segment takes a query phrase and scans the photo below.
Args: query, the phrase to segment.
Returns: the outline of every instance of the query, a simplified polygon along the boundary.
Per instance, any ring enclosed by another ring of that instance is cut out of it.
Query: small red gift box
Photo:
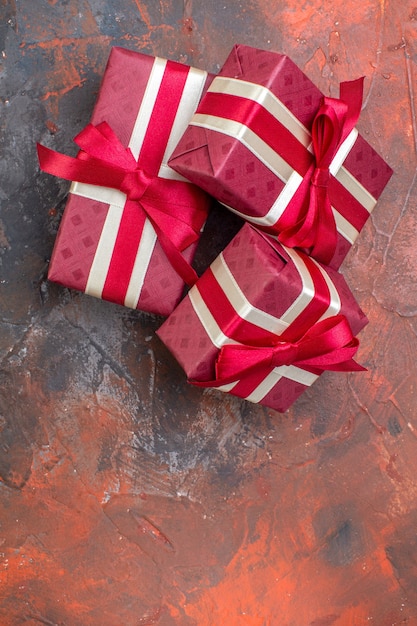
[[[38,145],[41,168],[45,171],[74,181],[59,229],[49,268],[49,279],[64,285],[119,304],[167,316],[182,297],[185,282],[192,285],[198,277],[190,266],[209,207],[209,196],[169,167],[167,160],[195,110],[202,93],[211,80],[206,72],[171,61],[115,47],[111,51],[90,125],[74,139],[81,149],[75,160]]]
[[[341,99],[326,98],[287,56],[236,44],[218,76],[214,79],[169,161],[174,169],[205,190],[237,214],[271,234],[277,234],[280,241],[287,246],[304,249],[321,262],[337,269],[362,229],[392,173],[391,169],[367,142],[358,133],[355,127],[361,108],[363,83],[362,79],[341,84]]]
[[[355,300],[342,275],[329,268],[325,268],[304,253],[285,247],[274,239],[246,223],[239,232],[201,277],[156,333],[177,359],[190,381],[201,386],[213,386],[253,402],[262,404],[284,412],[304,390],[313,383],[324,369],[343,370],[363,369],[351,360],[357,349],[358,343],[354,336],[369,322]]]

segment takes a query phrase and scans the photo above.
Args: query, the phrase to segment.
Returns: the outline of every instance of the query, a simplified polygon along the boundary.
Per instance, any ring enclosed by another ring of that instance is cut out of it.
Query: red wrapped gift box
[[[318,260],[337,269],[363,227],[392,173],[391,169],[357,131],[355,125],[360,112],[362,97],[362,79],[341,84],[341,99],[326,98],[287,56],[236,44],[218,76],[214,79],[169,161],[173,168],[211,194],[233,211],[271,234],[278,234],[281,242],[288,246],[306,249]]]
[[[217,386],[222,390],[284,412],[304,390],[315,381],[323,369],[339,369],[337,365],[326,367],[319,360],[310,360],[303,351],[294,359],[294,343],[323,325],[343,320],[350,325],[348,340],[344,339],[342,349],[348,344],[348,358],[354,355],[358,342],[352,338],[369,322],[355,300],[342,275],[329,268],[325,268],[304,253],[286,248],[274,239],[246,223],[239,232],[201,277],[156,333],[177,359],[190,381],[205,386]],[[251,354],[259,352],[259,348],[278,345],[286,349],[284,364],[279,366],[269,361],[260,369],[249,369],[240,379],[221,381],[218,375],[219,358],[225,346],[252,347],[250,356],[237,354],[238,367],[243,358],[253,359]],[[360,369],[352,360],[349,367],[341,369]]]
[[[81,148],[76,160],[39,147],[41,169],[74,181],[60,226],[50,264],[49,279],[88,294],[131,307],[167,316],[175,307],[183,293],[184,279],[191,283],[197,278],[189,266],[193,258],[200,232],[206,219],[210,201],[208,195],[167,166],[167,159],[187,125],[210,78],[206,72],[174,62],[115,47],[111,52],[90,124],[75,140]]]

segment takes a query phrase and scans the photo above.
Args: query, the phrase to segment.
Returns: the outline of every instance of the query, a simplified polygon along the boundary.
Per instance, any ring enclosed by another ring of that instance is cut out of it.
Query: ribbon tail
[[[165,211],[154,206],[150,202],[145,204],[145,198],[142,198],[141,205],[145,210],[148,217],[152,220],[152,224],[161,224],[160,229],[169,233],[169,238],[177,249],[182,251],[197,241],[198,241],[200,233],[195,230],[191,224],[185,221],[179,216],[170,214]]]
[[[342,141],[343,141],[355,126],[360,116],[362,106],[364,77],[363,77],[350,81],[345,81],[340,84],[340,99],[344,101],[348,106],[348,122],[343,130]]]
[[[88,157],[88,161],[83,155],[86,153],[80,152],[80,158],[76,158],[61,154],[40,144],[37,144],[37,150],[39,162],[41,170],[47,173],[67,180],[94,185],[101,185],[104,180],[106,187],[119,188],[125,174],[125,170],[112,166],[101,160],[93,157]]]
[[[337,233],[335,220],[331,206],[325,189],[313,185],[310,192],[310,204],[306,214],[303,219],[299,220],[295,225],[282,231],[277,235],[280,242],[288,247],[295,247],[308,250],[311,255],[317,260],[323,264],[328,265],[333,257],[336,249],[337,241]]]
[[[156,233],[159,242],[164,252],[173,268],[176,272],[183,280],[185,284],[191,287],[198,281],[198,275],[192,267],[186,260],[178,249],[170,239],[153,219],[148,214],[148,217]]]
[[[325,189],[318,187],[313,190],[313,201],[316,205],[315,210],[315,214],[316,218],[314,232],[314,242],[309,253],[317,260],[325,265],[329,265],[335,253],[337,244],[337,231],[335,219],[329,198]]]
[[[314,245],[316,228],[314,227],[317,220],[317,202],[311,201],[308,209],[304,217],[299,220],[292,226],[282,230],[278,235],[278,240],[284,245],[290,248],[304,248],[309,249]]]
[[[352,358],[339,364],[335,364],[327,366],[326,369],[330,371],[338,371],[342,372],[355,371],[367,371],[367,368],[363,366],[358,363]]]
[[[359,343],[356,340],[353,346],[348,346],[337,349],[327,354],[309,359],[301,360],[296,362],[295,365],[302,367],[310,367],[322,371],[366,371],[366,368],[362,366],[353,359],[357,351]]]
[[[353,358],[357,352],[359,345],[359,340],[353,336],[349,323],[344,315],[340,314],[317,322],[306,334],[300,344],[298,354],[297,365],[316,368],[322,371],[326,370],[339,371],[362,371],[366,369],[354,361]]]

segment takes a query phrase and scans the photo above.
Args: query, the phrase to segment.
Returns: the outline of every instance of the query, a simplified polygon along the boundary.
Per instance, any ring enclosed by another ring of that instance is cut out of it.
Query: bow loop
[[[74,142],[80,147],[82,151],[77,157],[82,156],[87,159],[93,157],[105,162],[115,167],[132,170],[136,168],[137,164],[130,149],[124,146],[116,134],[106,121],[95,126],[90,123],[74,138]]]
[[[316,166],[328,169],[341,143],[343,132],[347,119],[347,112],[348,108],[346,104],[340,100],[324,97],[321,105],[313,121],[312,130],[312,143]]]
[[[200,386],[218,386],[230,383],[254,372],[263,373],[266,377],[274,367],[287,366],[307,367],[319,373],[326,370],[341,371],[357,371],[365,369],[353,360],[360,342],[354,337],[349,324],[345,316],[340,314],[315,323],[297,342],[278,342],[273,345],[260,346],[237,344],[227,344],[221,347],[216,364],[216,380],[209,382],[191,381]]]
[[[279,240],[285,245],[292,247],[305,248],[309,249],[311,255],[324,264],[329,264],[335,253],[337,242],[337,231],[329,194],[331,179],[330,167],[342,143],[354,128],[359,117],[362,102],[363,88],[363,77],[358,80],[342,83],[340,87],[341,99],[324,97],[321,105],[313,121],[312,128],[312,142],[314,161],[307,172],[303,186],[297,200],[300,204],[298,208],[299,216],[295,218],[295,223],[283,228],[279,235]]]

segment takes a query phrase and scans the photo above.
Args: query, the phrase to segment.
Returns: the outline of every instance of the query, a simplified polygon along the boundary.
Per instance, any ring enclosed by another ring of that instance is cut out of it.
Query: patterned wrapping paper
[[[270,234],[279,234],[281,241],[287,245],[312,249],[292,242],[290,230],[304,221],[317,220],[322,239],[327,239],[330,221],[334,239],[332,252],[314,254],[317,259],[334,268],[338,268],[363,227],[392,174],[392,170],[353,126],[360,111],[362,93],[351,96],[349,91],[362,90],[362,81],[343,82],[341,87],[349,103],[348,112],[341,113],[343,129],[338,128],[339,118],[334,131],[336,148],[329,167],[322,167],[318,155],[313,156],[312,135],[313,124],[323,102],[323,95],[305,75],[287,56],[242,45],[236,45],[202,100],[190,124],[168,162],[174,169],[211,194],[230,209]],[[328,193],[328,215],[319,215],[324,206],[320,199],[317,216],[308,211],[313,191],[323,194],[323,187]],[[342,109],[345,103],[327,99],[328,103]],[[312,184],[316,164],[316,184]],[[316,125],[320,131],[321,120]]]
[[[211,381],[215,379],[216,360],[223,345],[247,343],[250,336],[253,343],[260,345],[271,338],[294,342],[317,322],[341,314],[348,320],[354,336],[369,322],[358,305],[344,279],[339,273],[323,266],[301,252],[286,248],[272,238],[246,223],[239,232],[198,281],[158,330],[158,335],[175,357],[191,381]],[[234,384],[218,387],[222,390],[284,412],[305,389],[315,381],[320,373],[314,368],[302,368],[290,365],[269,368],[266,374],[253,376]]]
[[[122,305],[168,316],[183,295],[184,281],[171,265],[151,222],[136,203],[128,201],[127,194],[118,189],[77,182],[71,185],[69,197],[59,229],[49,268],[49,280]],[[180,216],[188,211],[193,213],[196,240],[183,245],[181,252],[186,262],[191,263],[195,252],[198,236],[207,217],[210,200],[207,194],[187,181],[167,165],[168,157],[187,125],[204,90],[212,78],[206,72],[178,63],[115,47],[111,51],[91,121],[96,131],[104,121],[124,147],[130,149],[138,167],[164,187],[164,198],[169,197],[169,209]],[[150,202],[160,213],[166,210],[163,200],[148,192]]]

